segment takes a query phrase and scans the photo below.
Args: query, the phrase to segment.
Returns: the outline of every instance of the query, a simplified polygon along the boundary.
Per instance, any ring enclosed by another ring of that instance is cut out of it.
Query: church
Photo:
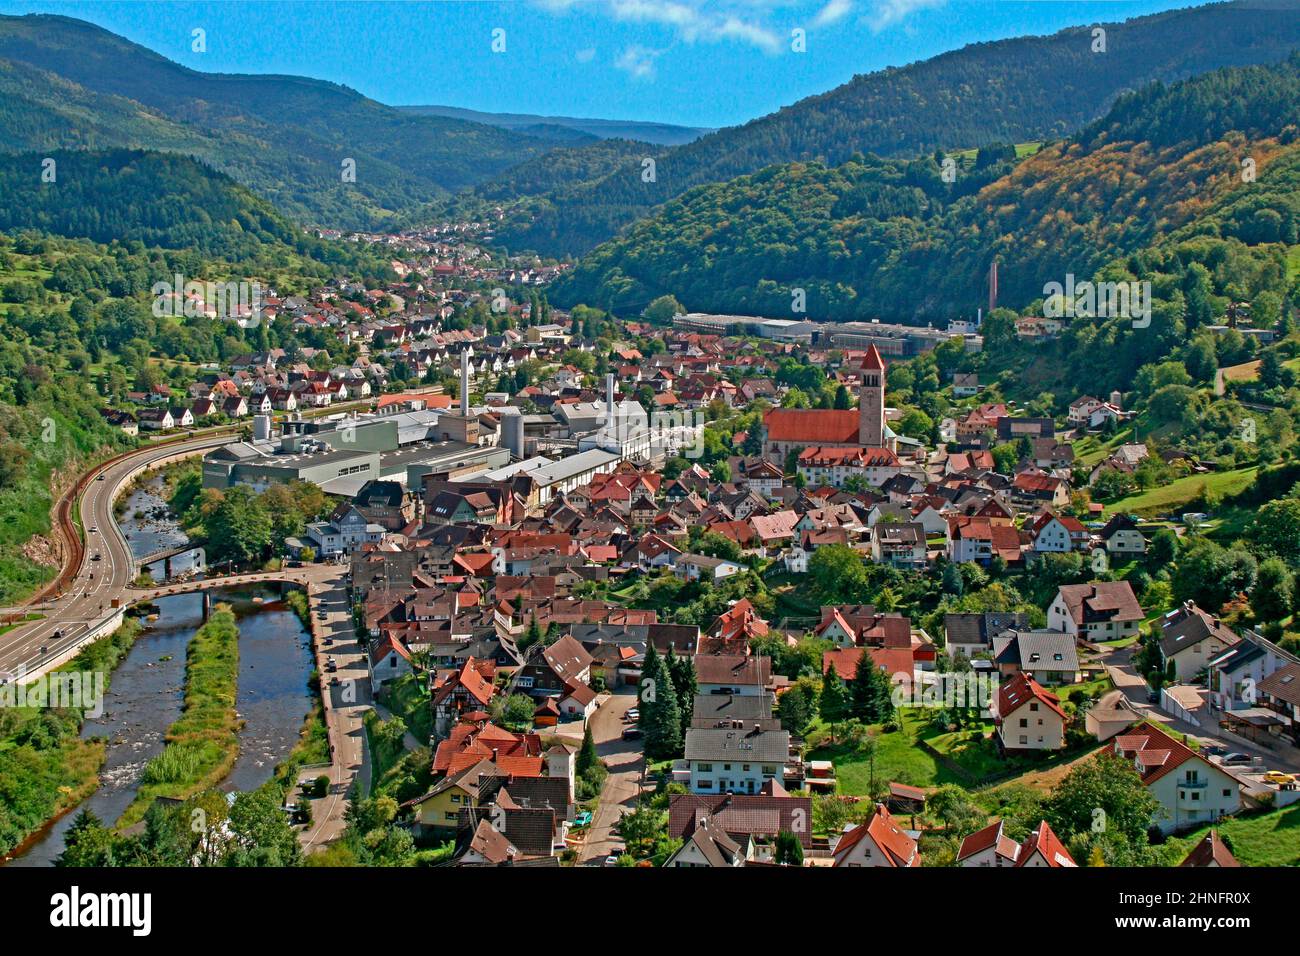
[[[897,436],[885,423],[885,364],[874,342],[869,348],[860,367],[862,382],[859,392],[859,407],[855,409],[771,409],[764,414],[764,457],[778,465],[783,465],[789,453],[811,447],[885,449],[892,460],[897,450]]]

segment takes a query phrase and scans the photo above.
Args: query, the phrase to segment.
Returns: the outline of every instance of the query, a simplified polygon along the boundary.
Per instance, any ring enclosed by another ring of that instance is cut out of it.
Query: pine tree
[[[598,757],[590,724],[588,722],[585,727],[581,746],[577,754],[575,764],[575,770],[577,777],[582,778],[594,767],[600,762]]]
[[[876,669],[874,661],[868,649],[864,648],[857,663],[856,673],[849,684],[850,714],[866,723],[874,723],[878,720],[876,716],[877,700],[877,685],[874,678]]]
[[[690,656],[675,657],[670,646],[669,654],[666,659],[676,693],[683,739],[693,719],[694,698],[698,689],[698,682],[694,662]]]
[[[835,725],[848,716],[849,702],[849,695],[832,662],[824,675],[822,688],[819,700],[819,708],[822,718],[830,724],[832,741],[835,737]]]

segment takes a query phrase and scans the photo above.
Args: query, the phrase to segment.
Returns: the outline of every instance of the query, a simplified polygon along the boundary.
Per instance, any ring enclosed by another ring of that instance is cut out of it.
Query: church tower
[[[859,399],[859,444],[876,449],[885,446],[885,417],[884,413],[885,365],[876,346],[873,342],[869,347],[861,368],[862,382]]]

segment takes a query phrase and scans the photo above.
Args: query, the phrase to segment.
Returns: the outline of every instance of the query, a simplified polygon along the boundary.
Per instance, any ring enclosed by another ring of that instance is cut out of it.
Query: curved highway
[[[119,492],[138,474],[174,457],[198,453],[231,441],[229,433],[144,448],[135,453],[101,466],[87,483],[76,505],[84,533],[84,554],[75,574],[62,593],[39,606],[45,617],[0,635],[0,680],[13,675],[29,675],[48,665],[82,639],[90,628],[115,612],[111,601],[124,598],[136,571],[129,545],[115,521],[114,504]]]

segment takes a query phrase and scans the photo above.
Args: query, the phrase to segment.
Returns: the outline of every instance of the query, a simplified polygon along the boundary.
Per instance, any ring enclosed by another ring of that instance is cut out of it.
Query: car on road
[[[623,730],[621,736],[623,740],[628,741],[641,739],[643,736],[643,732],[640,728],[634,727],[630,727]]]
[[[92,557],[91,561],[101,561],[103,556],[96,552]]]
[[[1264,774],[1262,778],[1265,782],[1281,786],[1295,785],[1296,781],[1296,775],[1275,770],[1271,770]]]
[[[63,635],[62,629],[54,630],[52,637],[56,640],[61,639]]]
[[[1234,766],[1249,765],[1252,761],[1251,755],[1239,752],[1230,752],[1223,755],[1220,763],[1225,766]]]
[[[604,861],[604,866],[617,866],[620,858],[626,853],[625,848],[616,847],[611,850]]]
[[[96,526],[92,526],[88,528],[89,533],[96,533],[98,532],[98,528]]]
[[[105,480],[106,475],[102,473],[98,475],[97,476],[96,480],[101,481]]]

